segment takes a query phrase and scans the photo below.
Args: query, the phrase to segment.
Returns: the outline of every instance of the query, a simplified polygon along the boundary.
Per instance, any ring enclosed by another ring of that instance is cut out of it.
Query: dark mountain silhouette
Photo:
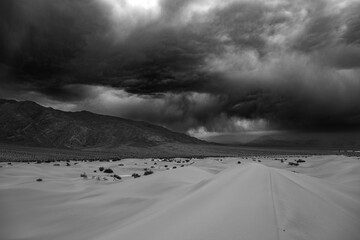
[[[155,146],[167,143],[196,144],[207,144],[205,142],[181,133],[176,133],[165,128],[147,123],[91,113],[86,111],[76,112],[67,112],[44,107],[29,101],[0,100],[0,143],[13,144],[27,146],[76,149],[89,148],[116,148],[122,146],[131,146],[140,147]]]

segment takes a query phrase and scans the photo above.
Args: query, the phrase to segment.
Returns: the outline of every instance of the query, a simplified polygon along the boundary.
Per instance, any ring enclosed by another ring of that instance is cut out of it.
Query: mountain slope
[[[12,100],[0,100],[0,142],[4,143],[31,146],[65,148],[69,148],[73,149],[98,147],[113,148],[126,145],[137,146],[141,147],[159,145],[165,143],[204,144],[205,142],[184,134],[173,132],[162,127],[143,122],[134,121],[110,116],[100,115],[85,111],[77,112],[66,112],[43,107],[33,102],[26,101],[20,102]]]

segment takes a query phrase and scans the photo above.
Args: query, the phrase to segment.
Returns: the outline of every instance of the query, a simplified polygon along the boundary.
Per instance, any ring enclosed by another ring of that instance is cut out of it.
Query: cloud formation
[[[245,131],[270,129],[323,130],[356,129],[360,127],[360,33],[360,2],[356,0],[318,0],[314,1],[300,0],[233,0],[229,1],[185,0],[97,0],[61,1],[49,0],[17,1],[5,0],[0,2],[0,34],[0,69],[1,73],[0,92],[2,97],[34,100],[46,105],[68,110],[86,110],[156,123],[181,131]],[[252,122],[250,129],[238,124]]]

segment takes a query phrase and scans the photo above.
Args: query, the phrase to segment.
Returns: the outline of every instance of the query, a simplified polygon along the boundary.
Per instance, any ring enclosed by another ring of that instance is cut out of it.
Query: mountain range
[[[28,146],[58,148],[76,149],[93,148],[116,148],[122,146],[144,147],[155,146],[167,143],[184,144],[207,144],[207,142],[196,139],[185,134],[174,132],[162,127],[143,122],[124,119],[123,118],[101,115],[85,111],[77,112],[68,112],[52,109],[54,108],[44,107],[34,102],[28,101],[0,100],[0,143]]]

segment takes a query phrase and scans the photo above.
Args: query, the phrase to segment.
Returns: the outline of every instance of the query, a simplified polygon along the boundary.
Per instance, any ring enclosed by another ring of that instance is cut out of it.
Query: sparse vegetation
[[[288,165],[293,166],[298,166],[299,164],[298,163],[290,162],[289,161]]]
[[[134,178],[139,178],[141,176],[137,173],[133,173],[132,176]]]
[[[45,162],[64,161],[70,159],[75,161],[88,160],[93,161],[101,159],[110,158],[113,156],[115,157],[113,153],[102,152],[88,151],[82,151],[62,149],[45,148],[35,147],[20,146],[10,145],[0,145],[0,161],[25,162],[35,162],[39,164]]]
[[[146,170],[144,173],[145,177],[147,175],[150,175],[154,173],[152,170]]]
[[[122,179],[119,175],[115,174],[114,175],[110,175],[115,179],[121,180]]]
[[[113,173],[113,170],[110,168],[105,169],[103,172],[106,173]]]

